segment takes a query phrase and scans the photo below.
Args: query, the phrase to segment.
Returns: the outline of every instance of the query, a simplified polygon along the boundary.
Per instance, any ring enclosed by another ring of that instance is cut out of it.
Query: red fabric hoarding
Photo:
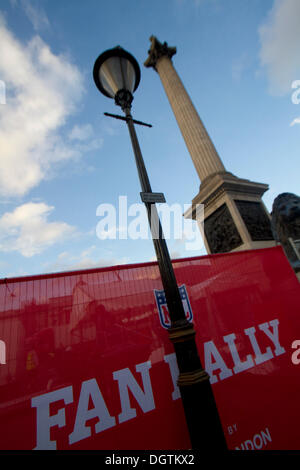
[[[0,338],[6,346],[6,361],[0,365],[0,449],[190,449],[190,444],[176,379],[178,373],[173,348],[167,336],[168,318],[157,262],[142,264],[3,280],[0,284]],[[291,361],[293,340],[300,339],[300,285],[281,248],[266,249],[177,260],[173,264],[188,319],[194,322],[198,348],[202,363],[209,374],[229,449],[299,449],[300,431],[297,425],[300,415],[298,401],[300,394],[300,368]]]

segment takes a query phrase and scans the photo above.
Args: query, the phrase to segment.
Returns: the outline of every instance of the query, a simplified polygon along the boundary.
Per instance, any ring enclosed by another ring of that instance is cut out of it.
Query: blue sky
[[[93,66],[98,54],[119,44],[134,55],[141,67],[141,81],[133,102],[134,118],[153,124],[153,128],[138,127],[137,131],[153,190],[163,192],[169,204],[189,204],[198,192],[200,182],[170,107],[157,73],[143,66],[150,45],[149,38],[152,34],[178,48],[173,62],[219,153],[227,170],[240,177],[269,184],[269,190],[262,199],[270,211],[274,198],[281,192],[299,193],[299,168],[300,105],[292,102],[293,82],[300,80],[299,27],[300,4],[298,0],[144,0],[85,0],[2,0],[0,6],[0,79],[5,85],[5,102],[0,105],[0,277],[7,277],[153,260],[154,252],[151,240],[98,239],[96,229],[99,219],[96,214],[97,206],[106,203],[118,207],[119,196],[127,196],[129,205],[140,202],[140,188],[127,128],[124,123],[104,116],[103,112],[120,113],[113,101],[100,94],[94,84],[92,76]],[[172,257],[198,256],[206,253],[202,243],[194,250],[187,250],[184,242],[173,238],[167,241]]]

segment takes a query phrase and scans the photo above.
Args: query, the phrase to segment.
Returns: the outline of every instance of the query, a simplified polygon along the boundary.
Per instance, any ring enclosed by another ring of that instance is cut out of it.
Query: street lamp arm
[[[105,112],[104,111],[104,115],[110,117],[111,117],[122,120],[126,121],[129,119],[125,117],[113,114]],[[144,122],[133,119],[133,121],[135,124],[144,125],[142,126],[152,127],[152,125]]]

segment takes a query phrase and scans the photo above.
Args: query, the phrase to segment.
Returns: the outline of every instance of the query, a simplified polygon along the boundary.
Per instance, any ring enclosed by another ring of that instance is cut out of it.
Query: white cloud
[[[72,148],[76,148],[79,153],[89,152],[90,151],[95,150],[101,147],[103,143],[103,139],[100,137],[96,137],[92,124],[85,124],[83,125],[75,125],[69,133],[68,138],[72,143]]]
[[[33,2],[29,0],[10,0],[12,7],[16,7],[21,6],[29,20],[32,24],[35,30],[37,31],[46,27],[48,28],[50,23],[47,16],[45,12],[42,8],[37,2]]]
[[[182,257],[181,253],[179,251],[173,250],[175,251],[171,251],[170,254],[170,258],[173,259],[177,259]]]
[[[108,257],[108,258],[92,256],[92,252],[94,252],[97,246],[91,246],[85,250],[77,256],[72,255],[68,252],[64,252],[60,253],[54,263],[49,263],[44,266],[44,271],[50,272],[67,271],[86,269],[98,268],[112,266],[127,264],[131,261],[127,256],[122,258]]]
[[[82,251],[82,253],[80,255],[81,260],[82,258],[86,258],[90,256],[91,256],[91,255],[94,251],[97,248],[95,247],[97,246],[93,245],[88,248]]]
[[[7,252],[17,251],[25,257],[30,257],[40,253],[50,246],[59,241],[61,241],[70,236],[75,232],[75,228],[63,222],[50,222],[47,220],[54,207],[49,206],[44,203],[36,203],[30,202],[17,207],[13,212],[6,212],[0,219],[0,250]]]
[[[75,141],[66,139],[60,133],[69,116],[76,111],[76,105],[84,93],[83,78],[79,70],[65,57],[61,55],[55,55],[40,37],[36,35],[27,45],[21,42],[9,31],[0,14],[0,76],[6,84],[6,104],[0,107],[0,194],[7,196],[21,196],[25,194],[47,177],[48,173],[55,163],[80,156],[84,152],[99,148],[102,144],[102,139],[94,138],[90,141]],[[87,125],[80,129],[86,133],[92,129]]]
[[[300,0],[275,0],[272,8],[265,23],[259,28],[259,32],[261,44],[260,55],[260,63],[266,70],[269,82],[269,86],[271,94],[283,94],[289,92],[291,88],[291,83],[300,76],[300,56],[299,52],[300,34],[299,20],[300,16]]]
[[[291,122],[290,126],[294,126],[296,124],[300,124],[300,117],[297,118],[296,118]]]
[[[250,58],[249,60],[248,54],[244,53],[243,54],[234,60],[232,64],[232,77],[235,81],[239,82],[243,74],[247,69],[249,66]]]
[[[36,4],[34,5],[28,0],[21,0],[21,3],[24,10],[28,18],[31,22],[33,26],[36,31],[45,27],[49,27],[49,21],[45,12],[41,7],[41,6]]]
[[[68,136],[70,140],[78,140],[83,141],[89,139],[93,134],[93,129],[91,125],[89,124],[85,124],[87,125],[75,125],[71,131]]]

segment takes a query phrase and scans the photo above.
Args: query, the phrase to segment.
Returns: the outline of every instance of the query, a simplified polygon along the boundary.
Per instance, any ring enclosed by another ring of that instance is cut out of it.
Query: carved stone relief
[[[235,203],[250,235],[253,241],[272,240],[274,239],[272,232],[271,226],[271,222],[267,215],[265,210],[260,202],[239,200],[235,200]]]
[[[236,227],[227,205],[225,203],[221,206],[204,221],[204,230],[207,242],[209,246],[211,253],[217,253],[228,252],[236,248],[242,244],[242,240]]]

